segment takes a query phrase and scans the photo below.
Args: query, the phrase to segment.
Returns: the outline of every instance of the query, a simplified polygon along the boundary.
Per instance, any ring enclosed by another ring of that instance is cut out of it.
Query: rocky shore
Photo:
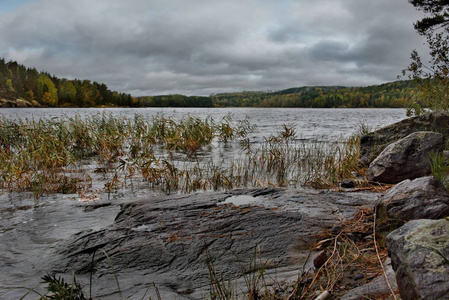
[[[442,183],[430,176],[429,156],[444,151],[449,116],[431,114],[424,116],[416,117],[365,136],[361,143],[362,162],[368,165],[368,177],[374,183],[398,184],[385,193],[367,193],[349,189],[340,192],[332,191],[277,189],[245,189],[222,192],[152,197],[123,205],[113,224],[99,230],[84,231],[59,244],[52,261],[52,271],[69,274],[74,271],[85,284],[89,283],[90,274],[94,274],[95,296],[105,299],[115,299],[119,293],[132,299],[141,299],[151,286],[156,286],[163,299],[203,299],[210,287],[211,267],[220,278],[231,278],[232,284],[244,283],[251,271],[247,269],[253,260],[260,262],[271,281],[264,283],[274,289],[289,291],[283,283],[296,281],[299,275],[308,270],[316,271],[326,262],[316,263],[317,254],[311,248],[318,234],[325,231],[340,235],[339,226],[363,209],[374,210],[376,223],[389,225],[382,228],[391,262],[384,261],[384,273],[366,284],[354,284],[356,288],[339,297],[343,299],[364,299],[399,289],[401,299],[449,299],[449,195]],[[353,234],[354,239],[369,241],[374,235]],[[325,299],[332,295],[323,293],[320,299]],[[118,273],[120,286],[113,280]],[[353,280],[365,277],[357,273]]]
[[[18,98],[20,99],[11,100],[5,99],[0,99],[0,108],[17,108],[36,107],[41,107],[41,106],[38,102],[34,100],[30,101],[22,99]]]
[[[96,277],[101,278],[95,284],[102,296],[112,293],[111,300],[117,292],[117,287],[113,285],[111,263],[119,276],[122,292],[136,299],[140,299],[150,283],[155,283],[164,299],[202,299],[209,288],[209,274],[206,262],[211,261],[224,278],[232,278],[243,283],[241,268],[246,268],[254,257],[259,261],[267,261],[267,273],[275,282],[294,281],[303,268],[313,268],[313,263],[305,264],[310,253],[310,245],[314,243],[317,233],[336,226],[353,215],[359,209],[373,206],[377,198],[375,193],[351,193],[321,192],[314,190],[268,189],[245,189],[219,193],[202,193],[189,195],[163,196],[123,205],[113,224],[98,231],[81,232],[59,246],[58,257],[53,270],[60,272],[76,271],[88,275],[93,262]]]

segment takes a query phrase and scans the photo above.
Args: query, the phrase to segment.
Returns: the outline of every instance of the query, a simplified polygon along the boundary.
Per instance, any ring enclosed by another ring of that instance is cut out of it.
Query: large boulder
[[[435,220],[426,220],[425,219],[409,221],[407,224],[392,232],[387,237],[386,242],[393,267],[396,273],[396,278],[402,300],[426,299],[431,300],[440,299],[449,299],[449,220],[445,219]]]
[[[444,217],[449,216],[449,193],[442,183],[431,176],[416,179],[412,181],[408,180],[403,181],[392,188],[384,195],[380,198],[377,205],[377,209],[381,215],[385,215],[389,218],[394,219],[398,219],[407,221],[415,219],[438,219]]]
[[[449,113],[436,112],[432,112],[426,114],[405,119],[401,121],[382,128],[376,131],[368,133],[361,137],[360,151],[361,155],[361,161],[363,164],[368,165],[390,144],[414,132],[421,131],[432,131],[442,133],[447,140],[449,137]]]
[[[431,152],[442,152],[444,145],[444,134],[433,132],[422,131],[413,133],[393,143],[383,150],[381,154],[370,164],[368,172],[368,179],[374,181],[386,183],[397,183],[407,179],[413,179],[427,175],[431,172],[430,161],[429,162]]]

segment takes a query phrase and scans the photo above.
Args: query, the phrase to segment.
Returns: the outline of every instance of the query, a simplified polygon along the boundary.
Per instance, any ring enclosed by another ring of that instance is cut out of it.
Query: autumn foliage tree
[[[52,106],[56,106],[58,103],[58,92],[55,85],[51,80],[51,79],[44,74],[40,74],[38,78],[38,93],[39,97],[44,105]]]
[[[134,105],[134,99],[128,94],[110,91],[106,85],[88,80],[81,80],[75,79],[71,80],[57,77],[44,72],[40,72],[33,68],[28,68],[13,61],[6,62],[3,58],[0,58],[0,99],[4,98],[12,100],[21,98],[32,101],[36,101],[40,104],[46,106],[78,106],[82,107],[91,106],[130,106]]]
[[[426,17],[418,21],[414,24],[415,30],[421,35],[426,37],[427,44],[429,48],[430,60],[427,64],[423,62],[419,53],[415,49],[411,55],[412,61],[408,68],[403,71],[403,75],[407,75],[415,81],[420,91],[419,101],[415,101],[410,105],[409,114],[421,114],[424,110],[424,106],[436,111],[449,111],[449,25],[449,1],[445,0],[409,0],[410,3],[417,9],[426,13]]]

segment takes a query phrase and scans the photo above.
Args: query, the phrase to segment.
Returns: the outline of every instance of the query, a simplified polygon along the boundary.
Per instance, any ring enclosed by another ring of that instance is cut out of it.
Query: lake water
[[[363,125],[371,129],[376,129],[396,122],[406,117],[406,109],[315,109],[293,108],[170,108],[107,108],[103,109],[95,108],[73,108],[69,109],[55,108],[30,109],[26,108],[17,109],[13,108],[0,109],[0,114],[8,118],[29,118],[56,117],[80,115],[91,115],[105,112],[114,115],[120,115],[131,118],[136,114],[140,114],[149,117],[159,114],[163,114],[167,117],[179,118],[187,114],[203,117],[211,116],[215,121],[220,119],[228,114],[232,114],[234,120],[241,120],[247,118],[251,124],[256,124],[260,130],[252,136],[257,141],[263,136],[268,136],[276,132],[283,125],[292,125],[296,127],[299,138],[309,141],[335,141],[342,137],[347,137],[356,132]]]
[[[11,194],[0,195],[0,299],[18,299],[27,292],[19,287],[33,288],[39,285],[40,277],[46,273],[47,267],[46,262],[51,259],[53,249],[58,242],[82,230],[101,228],[112,222],[119,209],[116,204],[124,202],[130,194],[119,192],[114,195],[113,204],[92,210],[87,209],[74,195],[50,195],[40,201],[38,206],[27,195]],[[96,114],[105,112],[115,115],[120,115],[131,118],[137,113],[149,117],[162,113],[168,117],[179,118],[186,114],[202,117],[210,116],[217,121],[231,112],[234,120],[248,119],[250,123],[258,125],[259,131],[251,134],[250,138],[252,143],[256,144],[264,138],[276,133],[284,124],[294,126],[298,134],[298,139],[306,141],[324,143],[338,140],[356,133],[362,124],[373,130],[401,120],[406,117],[405,109],[310,109],[292,108],[287,109],[231,108],[168,108],[92,109],[63,109],[59,108],[27,109],[14,109],[0,109],[0,115],[10,119],[23,118],[59,118],[66,116]],[[149,197],[145,190],[133,191],[132,198]],[[37,299],[36,295],[32,293],[27,299]],[[251,201],[255,199],[242,199]],[[43,291],[41,286],[38,290]]]

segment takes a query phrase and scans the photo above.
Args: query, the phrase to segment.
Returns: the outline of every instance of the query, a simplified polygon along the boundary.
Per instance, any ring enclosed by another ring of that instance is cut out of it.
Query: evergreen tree
[[[449,1],[445,0],[409,0],[409,2],[419,10],[428,15],[421,20],[417,21],[414,25],[415,29],[421,35],[425,36],[429,47],[431,58],[428,65],[422,62],[421,58],[418,52],[414,50],[411,55],[412,62],[408,68],[403,71],[403,75],[407,75],[416,82],[420,92],[421,101],[413,101],[410,106],[409,114],[419,114],[423,112],[423,107],[428,107],[433,110],[449,111],[449,25]]]

